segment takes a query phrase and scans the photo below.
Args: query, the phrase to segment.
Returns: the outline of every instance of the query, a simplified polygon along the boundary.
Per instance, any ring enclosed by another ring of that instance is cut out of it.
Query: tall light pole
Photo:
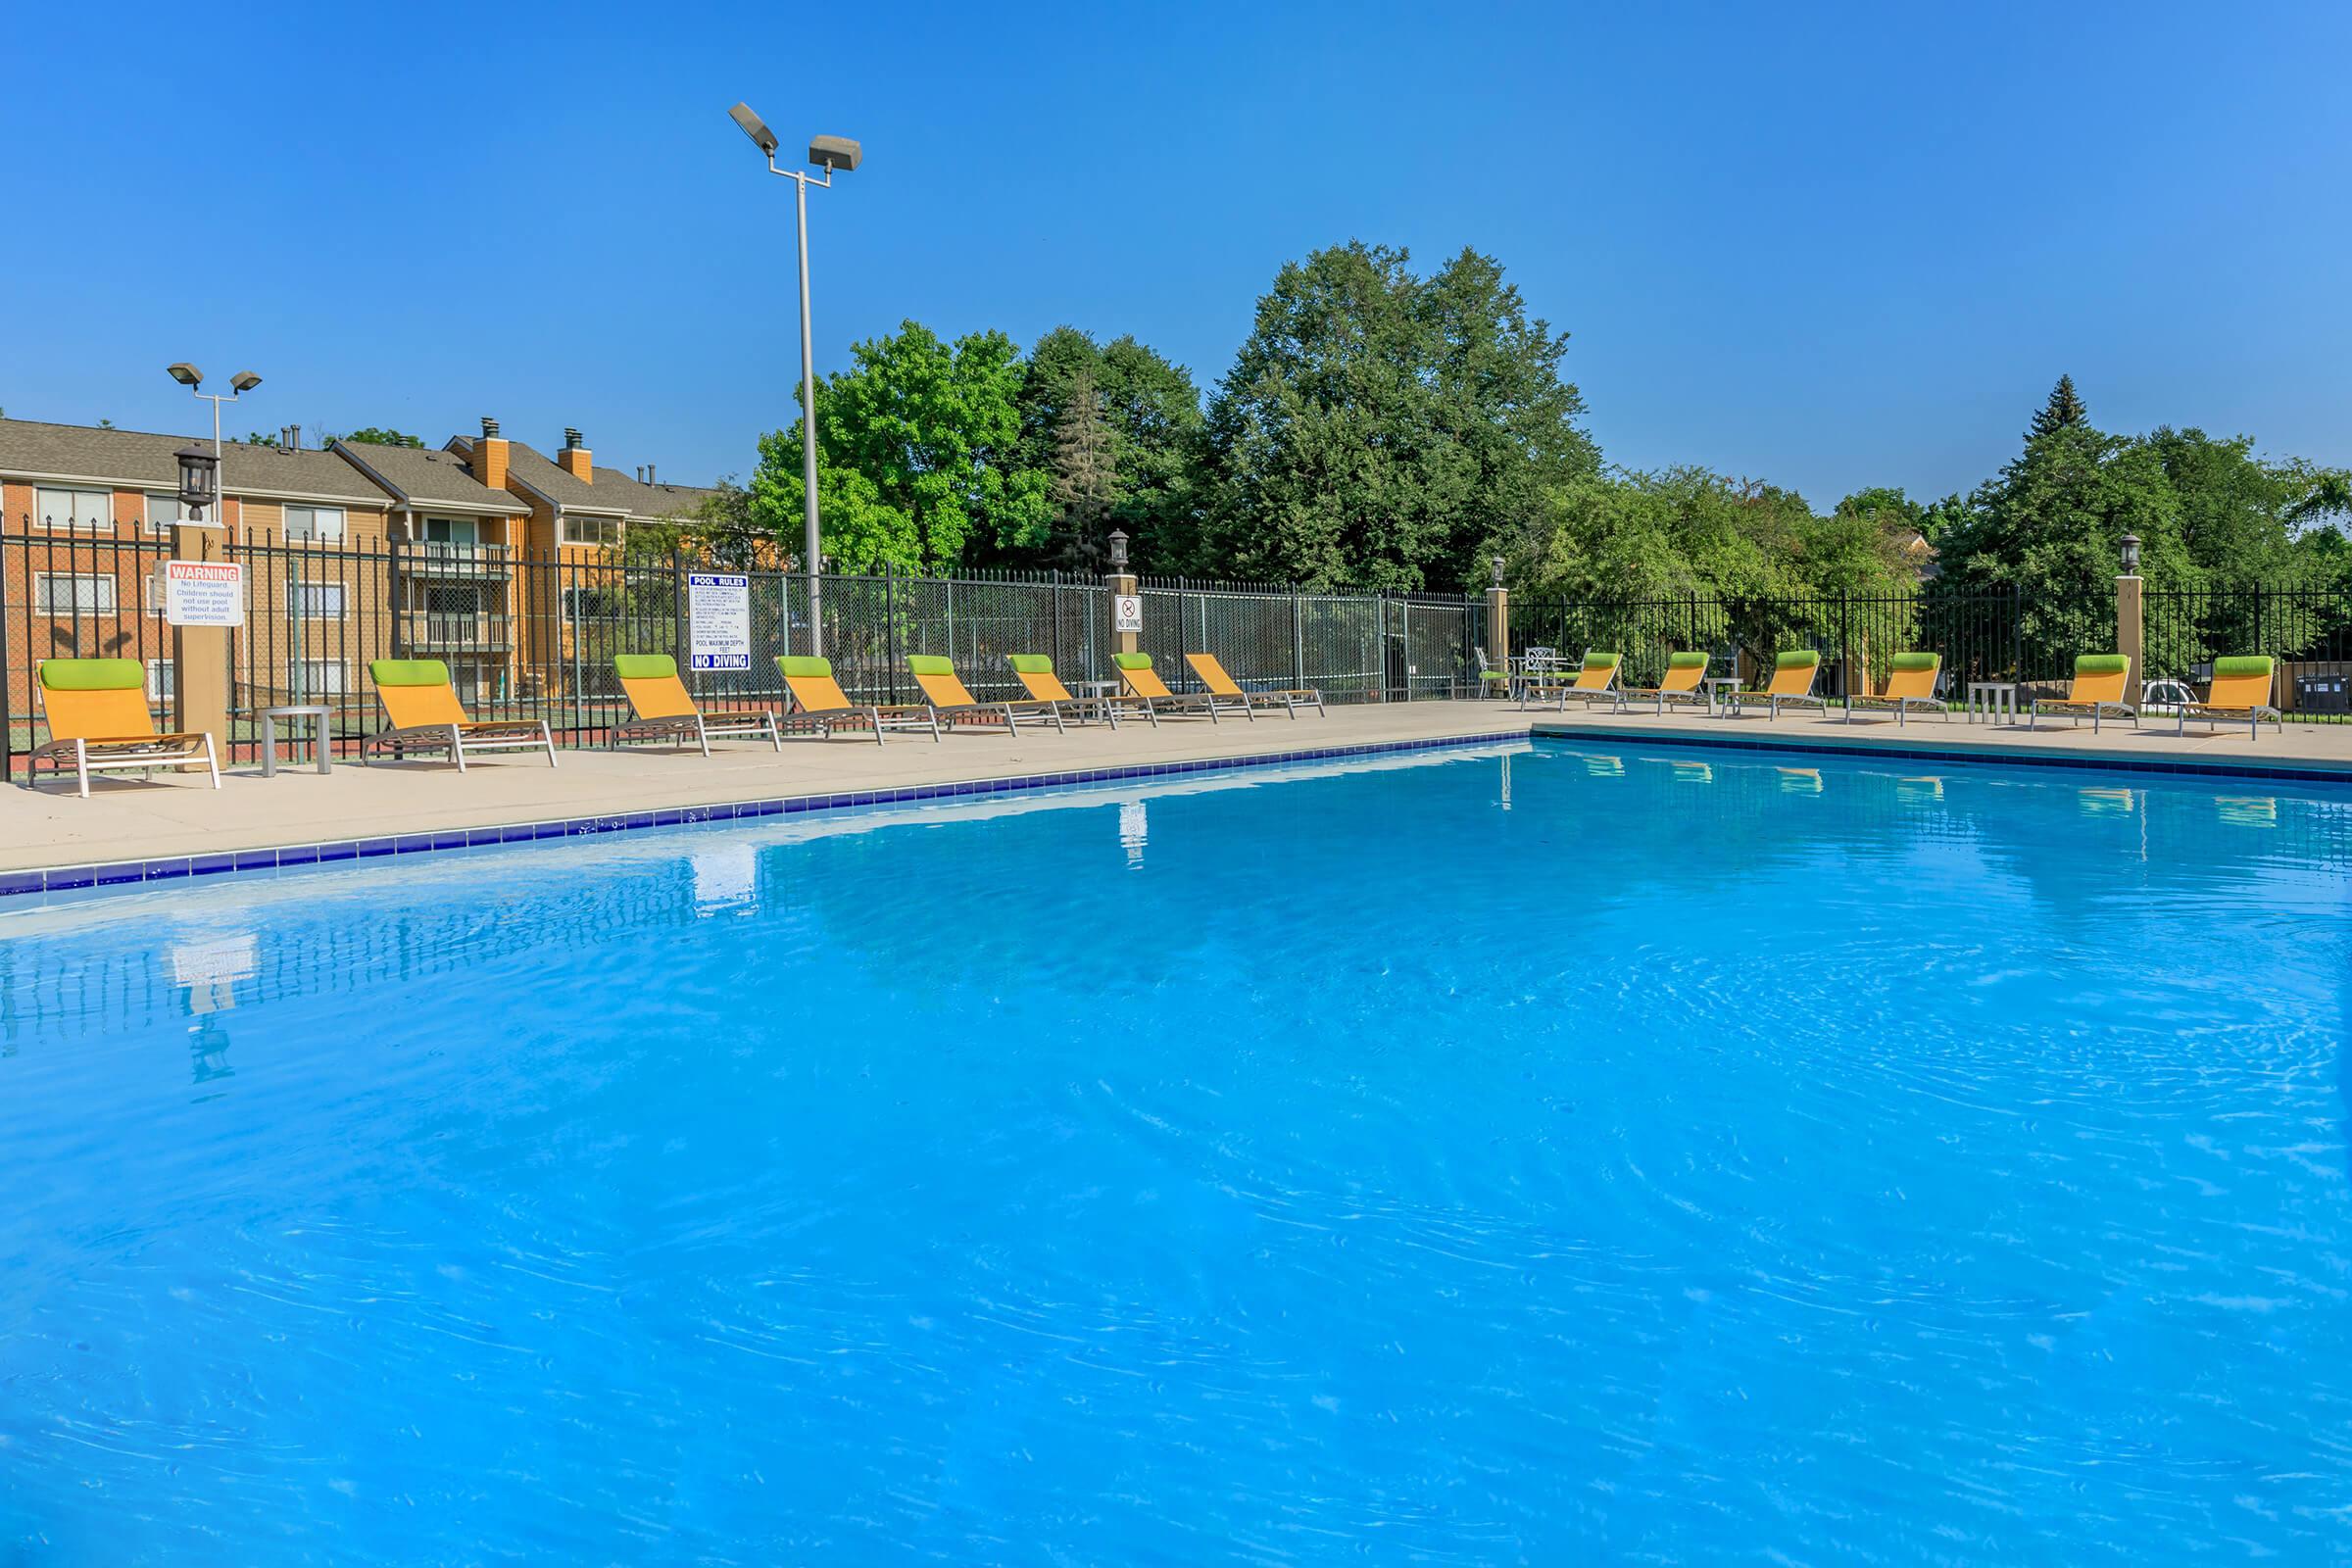
[[[778,139],[747,104],[739,102],[728,114],[765,157],[769,172],[795,180],[797,194],[805,501],[804,566],[808,585],[810,654],[822,654],[820,607],[822,563],[817,493],[818,482],[813,390],[812,342],[809,291],[807,192],[811,185],[830,189],[835,169],[853,172],[859,165],[862,150],[857,140],[823,135],[810,140],[807,162],[825,172],[820,180],[802,171],[777,168]]]
[[[180,362],[167,367],[168,373],[177,382],[189,388],[196,397],[212,403],[214,427],[214,494],[218,499],[215,517],[209,520],[218,526],[225,526],[225,489],[220,406],[259,386],[263,378],[249,370],[237,372],[231,379],[232,392],[228,394],[207,394],[202,391],[203,373],[191,364]]]

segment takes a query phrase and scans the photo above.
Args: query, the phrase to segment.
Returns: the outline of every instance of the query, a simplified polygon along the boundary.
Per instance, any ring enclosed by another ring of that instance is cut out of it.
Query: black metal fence
[[[461,698],[479,717],[546,720],[563,745],[598,745],[627,710],[612,666],[616,653],[672,654],[700,702],[733,707],[785,705],[774,656],[812,651],[808,580],[785,571],[749,571],[749,669],[690,672],[692,573],[722,568],[683,554],[655,558],[571,551],[544,557],[496,547],[400,541],[310,541],[250,534],[223,541],[222,558],[245,567],[245,623],[225,635],[230,756],[254,756],[263,709],[294,704],[326,706],[333,742],[346,751],[381,723],[367,665],[383,657],[444,660]],[[1332,702],[1396,701],[1474,693],[1486,616],[1483,598],[1312,593],[1278,587],[1153,580],[1144,585],[1144,646],[1176,690],[1198,687],[1183,656],[1209,651],[1247,687],[1318,686]],[[1072,688],[1114,680],[1111,600],[1103,583],[1052,573],[965,573],[953,577],[827,574],[818,589],[823,651],[852,697],[884,703],[916,697],[906,656],[946,655],[977,697],[1020,695],[1006,655],[1043,652]],[[21,776],[25,751],[39,739],[35,668],[49,657],[121,657],[143,662],[151,703],[168,717],[176,700],[174,644],[154,580],[172,547],[161,535],[0,532],[0,776]]]

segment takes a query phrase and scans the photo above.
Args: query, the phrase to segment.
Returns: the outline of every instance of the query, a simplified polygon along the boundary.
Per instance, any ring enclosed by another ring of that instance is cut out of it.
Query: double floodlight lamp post
[[[809,187],[830,188],[835,171],[855,172],[862,159],[859,142],[847,138],[821,135],[812,139],[808,150],[807,164],[823,172],[821,178],[800,170],[777,167],[778,138],[747,104],[739,103],[728,114],[764,156],[770,172],[795,180],[797,201],[804,445],[805,535],[803,563],[808,585],[809,647],[811,654],[822,654],[820,608],[822,566],[817,494],[818,482],[813,392],[812,342],[809,290],[807,195]]]
[[[193,365],[181,361],[166,368],[173,380],[189,388],[195,397],[213,404],[214,437],[210,453],[194,442],[174,453],[180,475],[179,497],[186,522],[202,524],[214,515],[213,509],[221,495],[222,444],[220,406],[261,385],[262,377],[247,369],[231,377],[229,394],[203,392],[203,373]]]

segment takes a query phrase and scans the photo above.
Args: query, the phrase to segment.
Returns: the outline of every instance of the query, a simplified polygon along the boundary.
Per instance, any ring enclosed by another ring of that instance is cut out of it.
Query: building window
[[[300,697],[339,697],[346,694],[346,666],[337,660],[300,660],[288,662],[287,692]]]
[[[78,529],[93,530],[109,528],[113,525],[113,496],[111,491],[39,487],[36,491],[36,508],[42,526],[55,529]]]
[[[625,616],[625,594],[619,588],[572,586],[564,589],[563,595],[564,612],[566,619],[573,621],[606,620],[620,620]]]
[[[145,528],[148,533],[161,535],[168,533],[172,526],[184,520],[180,500],[176,494],[148,493],[143,498],[145,514]]]
[[[565,545],[603,547],[618,546],[621,538],[621,523],[616,518],[575,517],[566,515],[562,522],[561,542]]]
[[[176,698],[175,663],[169,659],[150,659],[145,662],[145,691],[150,703],[169,701]]]
[[[298,585],[295,607],[299,618],[340,620],[345,617],[347,600],[346,585],[342,583],[302,583]]]
[[[479,542],[479,525],[475,520],[429,517],[423,521],[423,536],[426,542],[467,548],[475,547]]]
[[[289,506],[283,509],[285,538],[289,540],[339,541],[344,537],[345,512],[338,508]]]
[[[113,613],[117,608],[117,583],[112,576],[40,573],[34,577],[34,608],[37,612],[54,616],[66,617]]]

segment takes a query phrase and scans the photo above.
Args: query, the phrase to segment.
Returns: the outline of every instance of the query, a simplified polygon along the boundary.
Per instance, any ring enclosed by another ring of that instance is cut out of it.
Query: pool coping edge
[[[1514,729],[1195,760],[1137,763],[871,789],[760,798],[743,801],[320,841],[201,854],[0,870],[0,907],[12,899],[54,893],[131,889],[183,878],[292,868],[711,822],[841,810],[1152,778],[1527,741],[1528,730]]]

